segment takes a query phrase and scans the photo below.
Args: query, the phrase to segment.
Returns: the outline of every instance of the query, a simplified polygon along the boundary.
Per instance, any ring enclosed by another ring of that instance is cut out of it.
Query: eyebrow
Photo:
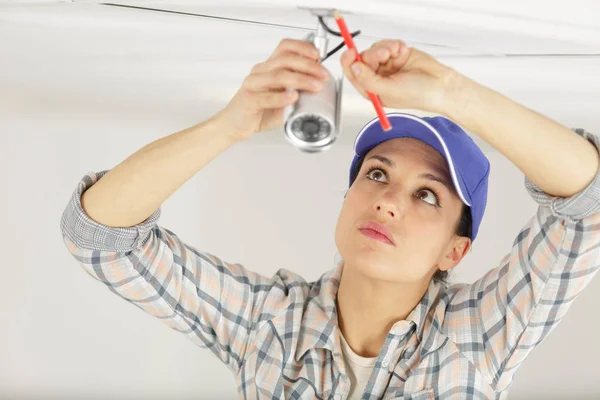
[[[423,173],[417,177],[426,179],[438,182],[445,186],[450,193],[454,192],[453,186],[450,185],[448,181],[440,176],[429,173]],[[368,160],[372,159],[376,159],[383,163],[391,168],[395,168],[396,166],[394,162],[388,158],[383,156],[377,155],[372,155]],[[439,169],[440,168],[434,168]]]

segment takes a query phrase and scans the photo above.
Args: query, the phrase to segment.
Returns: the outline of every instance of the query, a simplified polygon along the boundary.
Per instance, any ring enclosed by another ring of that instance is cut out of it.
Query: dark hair
[[[455,230],[455,235],[462,237],[472,238],[472,216],[470,207],[463,203],[461,214]],[[437,270],[433,276],[433,280],[441,283],[448,284],[449,272],[447,271]],[[358,173],[360,170],[364,161],[364,155],[358,161],[351,175],[350,187],[356,179]]]

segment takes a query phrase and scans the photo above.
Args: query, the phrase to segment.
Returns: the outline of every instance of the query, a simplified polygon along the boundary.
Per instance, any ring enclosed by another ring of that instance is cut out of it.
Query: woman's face
[[[337,223],[335,235],[336,245],[345,263],[345,267],[359,269],[362,274],[378,279],[406,283],[429,280],[438,268],[444,270],[454,267],[465,255],[470,245],[470,239],[455,236],[456,229],[462,210],[462,203],[454,188],[446,160],[433,148],[419,140],[411,138],[397,138],[381,143],[368,153],[354,182],[348,191]],[[384,225],[391,233],[392,243],[372,237],[372,231],[360,229],[364,224],[371,221]],[[447,185],[423,176],[424,173],[434,176],[447,183]]]

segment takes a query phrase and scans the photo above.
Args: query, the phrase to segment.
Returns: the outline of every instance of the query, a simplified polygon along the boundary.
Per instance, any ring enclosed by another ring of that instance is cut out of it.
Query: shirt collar
[[[334,354],[340,347],[338,333],[338,323],[336,299],[341,277],[342,269],[341,264],[337,264],[335,268],[322,275],[320,279],[311,285],[299,332],[297,352],[297,359],[301,359],[308,350],[321,348],[329,350]]]
[[[302,358],[309,349],[327,349],[335,355],[341,353],[341,345],[338,333],[338,322],[336,298],[340,283],[343,266],[339,263],[335,268],[322,275],[320,279],[312,284],[308,297],[299,332],[296,360]],[[407,321],[415,324],[418,343],[423,340],[423,335],[433,326],[439,329],[439,324],[433,321],[443,322],[443,310],[436,311],[431,308],[438,303],[439,297],[443,292],[444,285],[432,280],[422,298],[406,319],[395,323],[391,329],[393,333],[402,335],[407,332]]]

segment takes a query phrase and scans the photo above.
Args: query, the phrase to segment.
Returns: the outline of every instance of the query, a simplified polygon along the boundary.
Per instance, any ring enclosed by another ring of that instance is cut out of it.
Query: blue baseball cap
[[[365,125],[357,135],[354,142],[354,157],[351,165],[349,187],[353,183],[358,173],[357,166],[370,150],[381,143],[394,138],[413,138],[418,139],[434,148],[447,160],[450,173],[455,189],[462,202],[470,207],[472,218],[472,234],[471,241],[475,240],[486,208],[490,165],[489,160],[471,138],[460,126],[443,116],[427,117],[420,117],[412,114],[395,112],[387,114],[393,128],[386,132],[382,128],[377,117]]]

